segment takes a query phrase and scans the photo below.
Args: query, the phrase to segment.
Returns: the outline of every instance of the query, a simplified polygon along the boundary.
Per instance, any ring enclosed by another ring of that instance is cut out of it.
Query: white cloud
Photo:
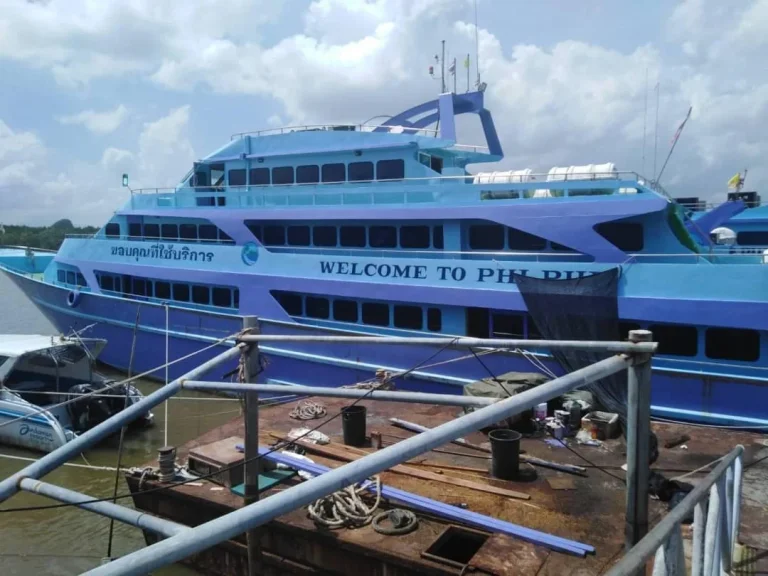
[[[138,173],[143,183],[148,186],[175,186],[186,172],[192,168],[192,163],[195,159],[194,151],[187,135],[187,131],[190,115],[190,106],[186,105],[172,110],[165,116],[153,122],[146,123],[139,138],[138,155]]]
[[[97,112],[93,110],[85,110],[79,113],[58,118],[59,123],[66,125],[81,125],[91,132],[99,134],[105,134],[113,132],[126,120],[129,114],[128,110],[123,104],[119,104],[114,110],[101,112]]]
[[[0,161],[17,156],[26,158],[32,156],[37,156],[44,151],[42,144],[36,135],[31,132],[16,132],[9,127],[1,118],[0,120]]]

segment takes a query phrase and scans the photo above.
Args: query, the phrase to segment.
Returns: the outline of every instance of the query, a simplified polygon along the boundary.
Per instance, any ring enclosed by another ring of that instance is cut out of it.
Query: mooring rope
[[[361,496],[369,488],[369,481],[354,485],[348,486],[338,491],[317,500],[308,506],[308,513],[315,523],[330,528],[339,528],[343,527],[356,528],[364,526],[372,522],[374,512],[378,509],[381,501],[381,483],[379,475],[373,478],[376,488],[376,495],[375,502],[370,506],[366,505]]]
[[[327,414],[327,409],[323,404],[309,400],[306,400],[299,403],[289,414],[291,418],[299,420],[310,420],[320,418]]]

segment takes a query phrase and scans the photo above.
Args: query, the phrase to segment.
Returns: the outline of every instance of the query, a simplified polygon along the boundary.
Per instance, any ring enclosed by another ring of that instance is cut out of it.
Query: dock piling
[[[259,477],[260,460],[258,455],[259,445],[259,396],[258,391],[252,389],[245,392],[245,408],[244,412],[245,424],[244,447],[245,451],[244,490],[245,505],[248,506],[259,501],[258,481]],[[243,370],[240,379],[243,383],[256,384],[259,371],[259,353],[258,342],[251,342],[241,350],[241,358]],[[247,531],[248,576],[255,576],[262,573],[262,557],[260,543],[260,531],[257,527]],[[244,316],[243,321],[243,331],[252,334],[259,334],[258,319],[254,316]]]
[[[649,461],[651,358],[646,353],[633,354],[633,362],[628,371],[627,440],[627,495],[625,537],[625,548],[628,552],[648,533],[648,496],[650,465]],[[652,332],[645,330],[631,330],[629,334],[629,340],[634,343],[651,342]]]

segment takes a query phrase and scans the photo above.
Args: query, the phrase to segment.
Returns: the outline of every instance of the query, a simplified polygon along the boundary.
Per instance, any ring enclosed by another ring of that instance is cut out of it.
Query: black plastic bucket
[[[366,437],[366,422],[367,410],[365,406],[357,405],[343,407],[341,410],[344,444],[352,446],[364,446]]]
[[[519,464],[520,442],[522,435],[518,432],[508,429],[498,429],[490,432],[489,437],[491,446],[492,460],[492,475],[497,478],[507,480],[513,480],[518,477],[519,469]]]

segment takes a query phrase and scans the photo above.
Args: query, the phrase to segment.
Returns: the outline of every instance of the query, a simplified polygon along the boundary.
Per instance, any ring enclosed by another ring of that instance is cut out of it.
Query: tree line
[[[20,246],[56,250],[60,247],[66,235],[75,234],[91,235],[97,232],[98,228],[93,226],[75,227],[69,219],[62,219],[50,226],[41,227],[5,225],[0,224],[0,245],[13,246]]]

